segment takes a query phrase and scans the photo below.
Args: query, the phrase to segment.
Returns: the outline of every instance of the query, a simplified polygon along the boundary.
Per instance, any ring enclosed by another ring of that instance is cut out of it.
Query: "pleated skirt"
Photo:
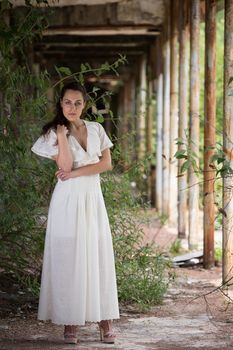
[[[96,175],[84,176],[64,181],[58,180],[53,193],[49,209],[45,243],[38,315],[38,320],[51,320],[54,324],[75,325],[84,325],[86,321],[95,322],[106,319],[114,319],[119,318],[119,314],[116,281],[114,257],[110,227],[100,184],[100,176]]]

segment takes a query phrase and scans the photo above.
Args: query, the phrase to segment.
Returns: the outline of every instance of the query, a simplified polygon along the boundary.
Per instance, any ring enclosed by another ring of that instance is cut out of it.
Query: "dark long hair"
[[[56,114],[54,118],[43,126],[42,129],[42,133],[40,134],[44,135],[51,129],[57,130],[57,125],[65,125],[69,130],[70,124],[70,123],[65,117],[63,113],[62,108],[60,104],[61,99],[64,97],[66,91],[68,90],[72,90],[81,92],[82,95],[85,103],[87,100],[87,93],[85,87],[79,83],[75,81],[65,84],[62,88],[60,94],[60,96],[56,104]]]

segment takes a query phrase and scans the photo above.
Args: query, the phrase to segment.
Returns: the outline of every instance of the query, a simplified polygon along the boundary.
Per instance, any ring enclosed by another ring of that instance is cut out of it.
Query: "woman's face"
[[[67,90],[64,95],[60,103],[63,111],[63,113],[67,120],[71,121],[69,122],[75,121],[80,118],[80,117],[85,106],[85,101],[84,101],[82,93],[79,91],[71,90]]]

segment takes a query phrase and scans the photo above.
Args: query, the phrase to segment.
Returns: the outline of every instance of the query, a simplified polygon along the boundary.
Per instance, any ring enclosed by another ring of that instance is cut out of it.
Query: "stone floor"
[[[37,321],[35,311],[25,316],[6,317],[0,321],[0,349],[5,350],[69,350],[78,349],[82,350],[95,349],[135,350],[140,349],[186,350],[190,349],[217,350],[233,349],[233,323],[231,323],[233,316],[233,307],[219,291],[213,290],[221,284],[221,267],[208,271],[198,268],[177,268],[177,280],[169,289],[163,305],[153,307],[147,314],[139,313],[132,308],[121,308],[121,319],[115,322],[115,330],[118,338],[114,345],[105,345],[100,342],[97,326],[93,323],[79,329],[79,341],[77,345],[64,345],[62,337],[62,326]],[[209,293],[206,297],[200,296]]]

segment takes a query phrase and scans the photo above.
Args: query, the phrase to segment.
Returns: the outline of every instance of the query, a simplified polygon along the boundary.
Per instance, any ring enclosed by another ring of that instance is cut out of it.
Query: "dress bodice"
[[[92,122],[84,120],[87,130],[87,147],[86,152],[75,137],[71,135],[68,136],[68,141],[72,153],[73,159],[74,168],[75,168],[89,164],[93,164],[98,162],[101,156],[104,149],[112,147],[113,145],[106,133],[102,125],[96,122]],[[51,129],[45,136],[42,136],[36,141],[31,150],[38,155],[44,157],[51,159],[58,154],[57,136],[55,131]]]

